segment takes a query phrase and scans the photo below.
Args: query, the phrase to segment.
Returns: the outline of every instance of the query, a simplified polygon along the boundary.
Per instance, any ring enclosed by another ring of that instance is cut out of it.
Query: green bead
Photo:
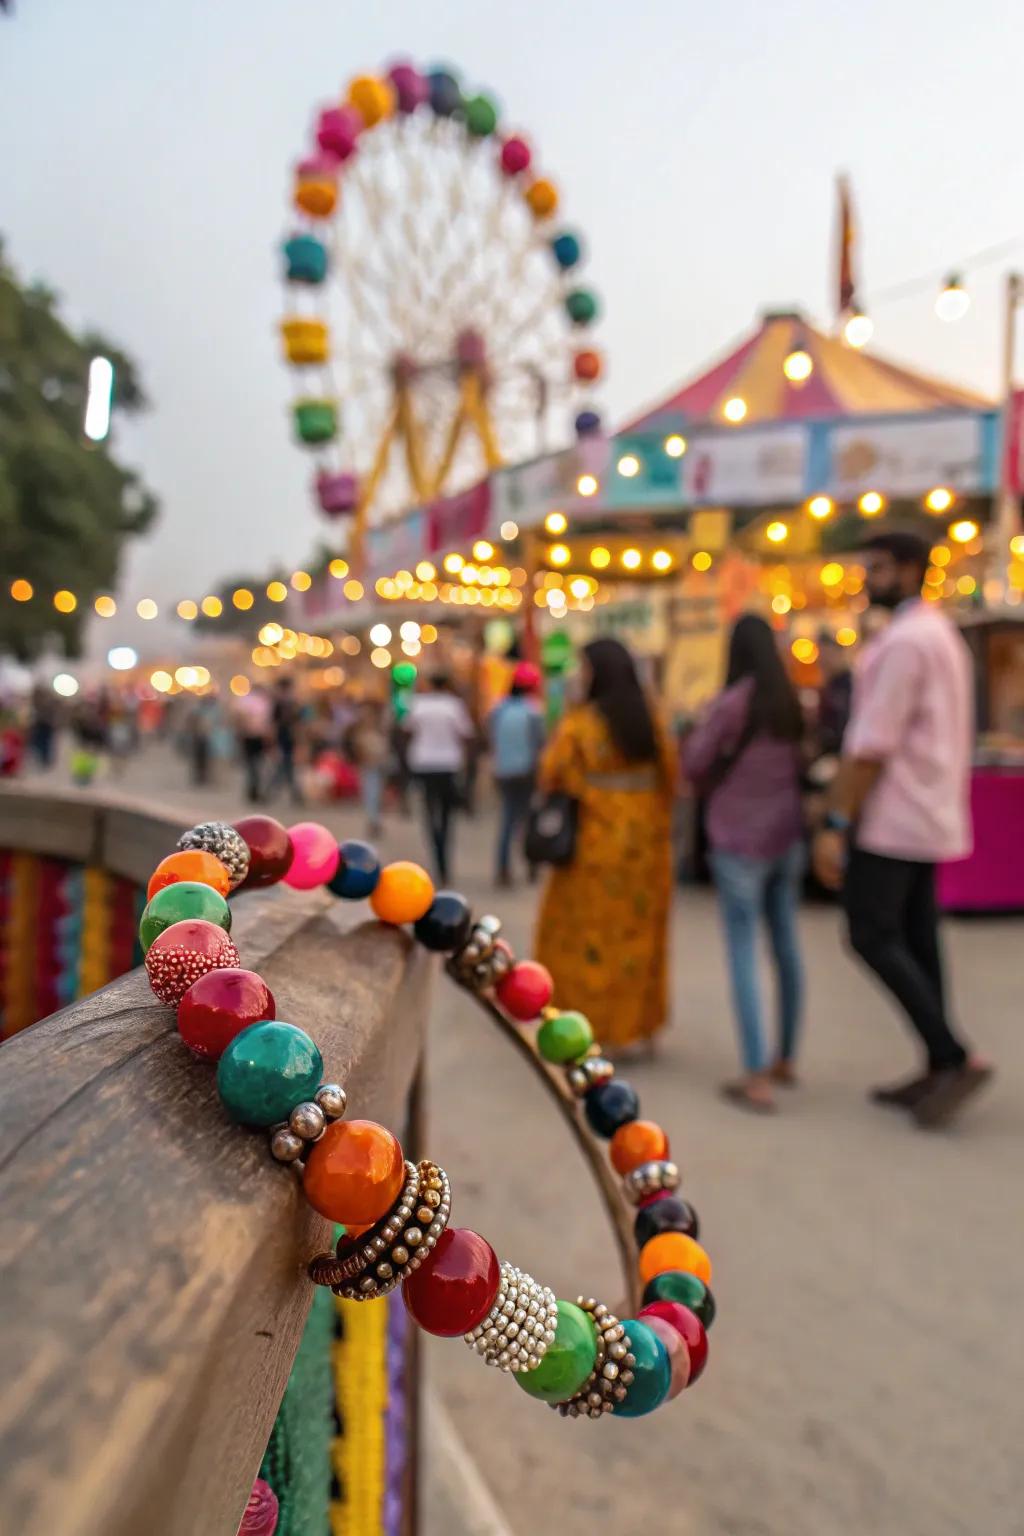
[[[542,1057],[551,1063],[562,1064],[574,1062],[586,1054],[593,1042],[592,1028],[586,1017],[579,1012],[569,1011],[557,1014],[545,1020],[538,1031],[537,1046]]]
[[[230,909],[224,897],[211,886],[195,881],[179,881],[164,887],[157,891],[144,909],[140,923],[139,935],[144,955],[148,951],[153,942],[166,928],[179,921],[189,919],[203,919],[211,922],[230,932],[232,919]]]
[[[575,324],[585,325],[590,323],[596,318],[598,311],[598,302],[596,296],[590,289],[575,289],[568,293],[565,300],[566,308],[570,318]]]
[[[217,1087],[222,1100],[232,1118],[245,1124],[267,1126],[286,1120],[295,1105],[313,1098],[322,1080],[323,1066],[321,1053],[311,1038],[301,1028],[279,1021],[267,1021],[252,1025],[235,1036],[220,1057],[217,1070]]]
[[[706,1329],[710,1329],[716,1310],[714,1299],[709,1289],[697,1275],[685,1271],[667,1270],[653,1277],[644,1290],[643,1299],[644,1306],[658,1300],[674,1301],[688,1307],[699,1319]]]
[[[467,130],[475,137],[487,137],[495,131],[498,119],[497,109],[492,101],[484,95],[479,95],[465,101],[463,107]]]
[[[635,1361],[633,1382],[629,1385],[625,1400],[616,1403],[613,1411],[616,1416],[639,1417],[651,1412],[665,1400],[671,1385],[671,1364],[667,1348],[650,1327],[635,1319],[622,1319]]]
[[[560,1300],[557,1304],[558,1316],[554,1342],[550,1344],[538,1367],[533,1370],[516,1374],[514,1378],[520,1387],[530,1395],[552,1404],[566,1401],[578,1392],[594,1369],[597,1356],[597,1340],[595,1328],[590,1316],[575,1304]]]

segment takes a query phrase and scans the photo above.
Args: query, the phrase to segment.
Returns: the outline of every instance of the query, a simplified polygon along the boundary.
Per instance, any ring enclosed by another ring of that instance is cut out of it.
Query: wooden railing
[[[23,1536],[233,1536],[263,1453],[312,1298],[304,1262],[331,1241],[327,1226],[304,1202],[293,1172],[270,1162],[265,1137],[230,1125],[218,1104],[213,1072],[181,1048],[173,1012],[156,1002],[138,970],[19,1033],[0,1048],[0,1462],[0,1532]],[[233,932],[244,962],[267,978],[283,1017],[309,1030],[320,1046],[331,1077],[346,1084],[354,1113],[404,1129],[415,1093],[427,999],[428,962],[401,932],[372,923],[351,927],[321,893],[266,892],[236,898]],[[80,860],[142,882],[181,829],[163,816],[40,794],[0,793],[0,846]]]

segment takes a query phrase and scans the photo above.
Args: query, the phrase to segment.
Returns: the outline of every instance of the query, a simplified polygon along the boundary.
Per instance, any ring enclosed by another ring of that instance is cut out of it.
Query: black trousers
[[[934,864],[887,857],[853,847],[847,868],[843,895],[851,947],[877,975],[904,1010],[925,1048],[930,1071],[962,1065],[968,1052],[950,1027],[946,1011],[944,977],[939,939]]]
[[[437,875],[442,882],[446,882],[449,874],[449,851],[452,816],[457,804],[457,776],[455,772],[420,772],[417,777],[422,788],[429,841],[433,850]]]

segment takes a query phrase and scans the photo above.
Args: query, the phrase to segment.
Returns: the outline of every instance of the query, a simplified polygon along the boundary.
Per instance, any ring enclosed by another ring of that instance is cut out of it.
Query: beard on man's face
[[[870,602],[874,606],[890,609],[896,608],[906,595],[898,581],[894,578],[875,583],[867,582],[867,589]]]

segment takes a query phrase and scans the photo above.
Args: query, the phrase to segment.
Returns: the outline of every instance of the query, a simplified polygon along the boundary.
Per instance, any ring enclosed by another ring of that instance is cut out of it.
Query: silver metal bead
[[[656,1160],[643,1163],[628,1173],[623,1181],[623,1189],[628,1198],[635,1206],[648,1196],[663,1190],[675,1190],[680,1185],[680,1173],[676,1163],[666,1160]]]
[[[500,918],[492,914],[488,914],[478,918],[474,926],[492,938],[496,938],[500,934],[502,927],[502,923]]]
[[[409,1259],[409,1251],[406,1247],[399,1245],[392,1250],[392,1260],[397,1266],[402,1266],[408,1263]]]
[[[583,1097],[592,1088],[613,1078],[615,1070],[612,1062],[600,1056],[593,1056],[571,1066],[567,1071],[567,1081],[574,1094],[578,1097]]]
[[[178,849],[196,849],[208,852],[219,858],[228,871],[231,890],[236,889],[244,880],[249,871],[250,855],[248,845],[235,828],[224,822],[204,822],[193,827],[178,839]]]
[[[289,1116],[289,1126],[293,1133],[306,1141],[312,1141],[319,1137],[325,1128],[326,1120],[324,1112],[320,1105],[310,1100],[294,1106]]]
[[[272,1134],[270,1148],[273,1156],[276,1160],[286,1163],[293,1162],[301,1156],[305,1149],[305,1142],[292,1131],[286,1128],[280,1128]]]
[[[316,1091],[315,1100],[327,1118],[332,1120],[343,1117],[347,1106],[347,1091],[338,1083],[323,1083]]]

